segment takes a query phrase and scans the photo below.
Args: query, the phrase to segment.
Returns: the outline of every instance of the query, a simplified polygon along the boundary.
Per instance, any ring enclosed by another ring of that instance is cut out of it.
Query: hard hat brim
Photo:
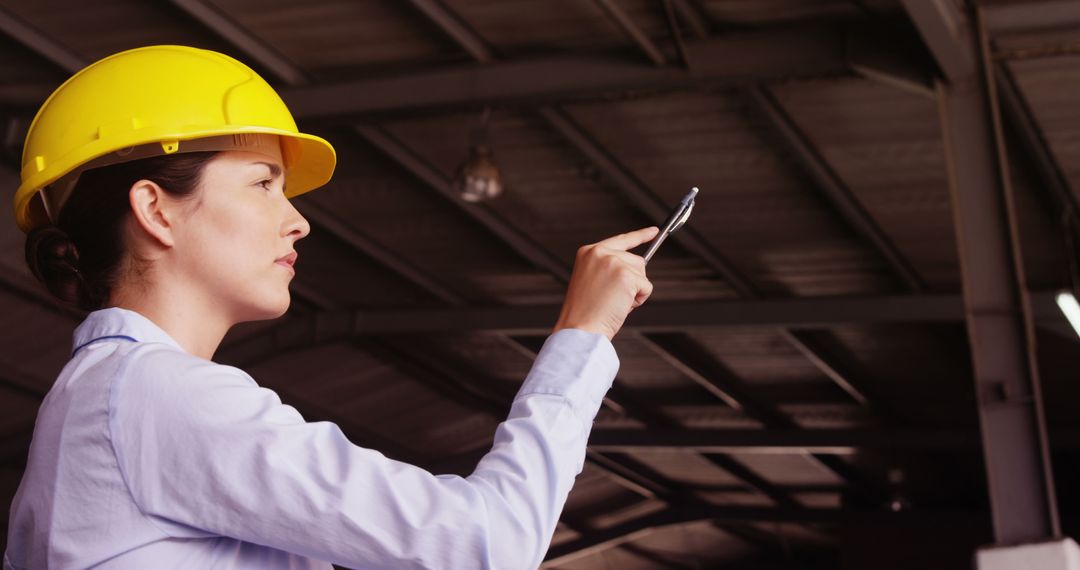
[[[229,128],[201,130],[173,136],[167,133],[147,133],[146,140],[135,144],[150,144],[173,140],[181,142],[179,152],[184,152],[183,142],[210,137],[235,134],[268,134],[281,136],[286,165],[285,180],[287,198],[293,198],[325,185],[331,178],[336,165],[336,153],[332,145],[324,139],[314,135],[265,127],[230,127]],[[35,227],[49,222],[40,194],[42,189],[62,178],[69,173],[53,171],[25,177],[15,195],[16,222],[22,231],[28,232]],[[106,143],[100,153],[91,153],[85,160],[90,161],[115,151]]]

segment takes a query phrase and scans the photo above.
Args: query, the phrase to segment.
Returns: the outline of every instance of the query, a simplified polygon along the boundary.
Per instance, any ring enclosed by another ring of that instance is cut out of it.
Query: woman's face
[[[277,145],[265,150],[220,152],[204,168],[197,193],[174,232],[177,246],[174,250],[183,275],[200,291],[208,305],[229,315],[237,322],[275,318],[285,313],[290,303],[289,284],[295,274],[292,264],[295,260],[294,243],[309,234],[310,226],[285,196],[282,155]]]

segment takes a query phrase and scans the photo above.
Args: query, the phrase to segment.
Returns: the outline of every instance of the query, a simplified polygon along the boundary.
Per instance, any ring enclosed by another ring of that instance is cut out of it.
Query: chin
[[[284,315],[291,305],[291,297],[287,290],[283,296],[276,296],[271,299],[261,299],[257,302],[247,306],[241,311],[242,317],[240,322],[260,321],[277,319]]]

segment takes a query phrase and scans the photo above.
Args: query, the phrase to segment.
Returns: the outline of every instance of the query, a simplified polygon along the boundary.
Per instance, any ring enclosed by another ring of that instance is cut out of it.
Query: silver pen
[[[652,242],[643,256],[646,263],[648,262],[668,236],[682,227],[688,220],[694,206],[695,198],[699,191],[698,187],[693,187],[669,216],[660,232]]]

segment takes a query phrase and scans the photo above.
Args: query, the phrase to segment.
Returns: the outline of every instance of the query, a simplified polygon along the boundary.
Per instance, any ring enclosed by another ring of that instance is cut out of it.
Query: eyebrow
[[[253,165],[263,165],[268,167],[272,178],[277,178],[281,176],[282,172],[282,168],[275,164],[267,162],[261,161],[257,161],[250,163]]]

